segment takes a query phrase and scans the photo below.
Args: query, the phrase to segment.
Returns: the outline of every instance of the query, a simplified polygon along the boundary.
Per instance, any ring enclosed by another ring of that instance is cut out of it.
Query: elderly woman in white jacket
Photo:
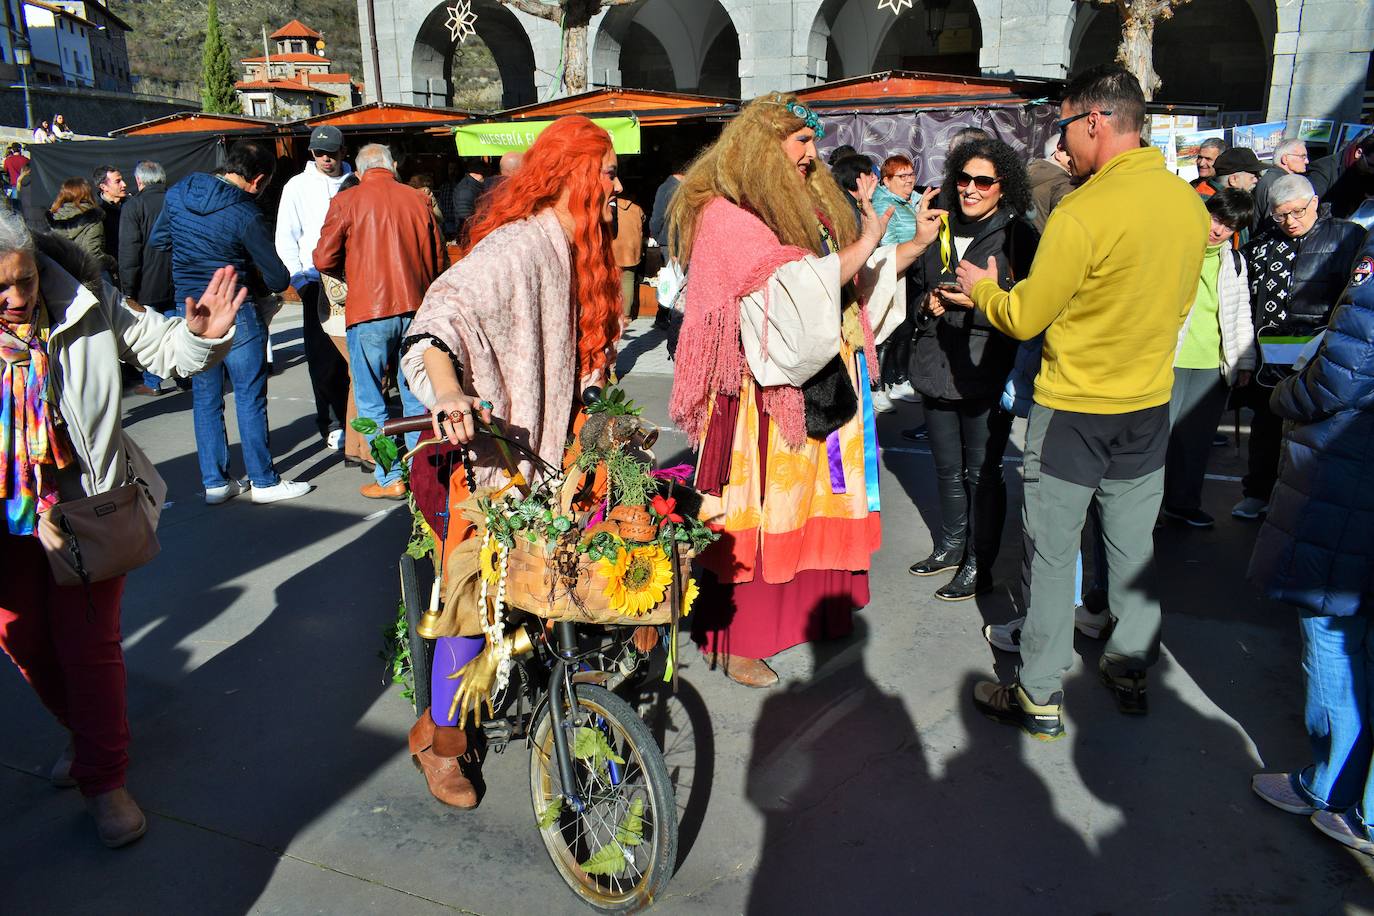
[[[231,266],[218,271],[200,302],[186,301],[186,320],[165,317],[127,300],[100,277],[100,267],[66,240],[31,234],[19,215],[0,211],[0,502],[4,503],[6,525],[0,532],[0,644],[50,711],[71,734],[71,741],[49,775],[56,786],[79,786],[106,846],[123,846],[144,834],[147,820],[124,787],[129,736],[125,710],[125,673],[119,635],[123,575],[75,586],[58,585],[38,534],[41,515],[62,503],[108,492],[128,483],[129,456],[134,447],[120,428],[121,360],[163,376],[187,376],[214,365],[231,346],[235,313],[245,298]]]
[[[1226,404],[1229,389],[1246,385],[1256,364],[1256,344],[1245,259],[1232,243],[1236,232],[1251,225],[1255,202],[1249,193],[1236,189],[1225,189],[1206,200],[1212,223],[1196,297],[1179,335],[1174,365],[1175,377],[1170,404],[1171,431],[1167,454],[1163,515],[1200,529],[1213,526],[1214,518],[1201,509],[1201,493],[1212,441]]]

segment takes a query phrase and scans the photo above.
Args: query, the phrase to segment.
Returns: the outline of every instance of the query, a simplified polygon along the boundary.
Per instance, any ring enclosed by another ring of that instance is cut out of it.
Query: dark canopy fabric
[[[1058,112],[1053,106],[1032,103],[1023,106],[952,108],[937,108],[921,110],[851,111],[818,111],[827,133],[817,147],[823,158],[840,144],[847,144],[881,162],[888,156],[901,153],[914,161],[918,185],[937,185],[942,181],[948,141],[959,129],[977,126],[1010,145],[1026,159],[1042,157],[1045,142],[1053,132]]]
[[[135,192],[134,169],[138,162],[148,160],[158,162],[166,172],[169,186],[195,171],[212,172],[224,162],[224,138],[214,134],[195,133],[191,134],[169,134],[113,139],[28,145],[33,171],[32,177],[34,202],[50,203],[55,197],[63,181],[72,177],[91,178],[94,170],[103,165],[110,165],[122,172],[131,193]]]

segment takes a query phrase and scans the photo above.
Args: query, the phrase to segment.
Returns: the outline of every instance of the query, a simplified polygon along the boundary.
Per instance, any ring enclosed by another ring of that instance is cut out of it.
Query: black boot
[[[991,576],[980,574],[976,560],[971,553],[951,581],[934,593],[937,598],[947,601],[960,601],[972,598],[978,594],[990,591],[992,587]]]
[[[909,567],[909,572],[916,576],[931,576],[958,567],[963,559],[965,551],[965,545],[961,542],[954,544],[939,544],[931,555]]]

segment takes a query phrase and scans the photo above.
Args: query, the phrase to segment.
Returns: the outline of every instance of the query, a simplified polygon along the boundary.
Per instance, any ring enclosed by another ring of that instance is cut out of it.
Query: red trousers
[[[121,645],[120,612],[124,576],[94,584],[90,588],[57,586],[39,540],[32,536],[16,536],[0,532],[0,646],[14,661],[46,707],[73,735],[75,755],[71,773],[85,796],[97,795],[124,786],[129,735],[126,711],[126,677]]]

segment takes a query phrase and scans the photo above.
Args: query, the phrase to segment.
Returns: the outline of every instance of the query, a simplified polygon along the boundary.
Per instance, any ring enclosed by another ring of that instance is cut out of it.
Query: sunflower
[[[604,593],[616,611],[625,616],[640,616],[664,600],[667,587],[671,583],[672,571],[667,556],[656,543],[639,547],[621,550],[614,561],[603,559],[599,560],[599,571],[609,581]]]
[[[500,541],[493,537],[488,540],[486,546],[482,548],[479,557],[480,568],[482,577],[491,585],[498,585],[500,578]]]
[[[682,617],[688,616],[691,612],[693,604],[698,595],[699,590],[696,581],[694,577],[689,577],[683,592],[682,599]]]

